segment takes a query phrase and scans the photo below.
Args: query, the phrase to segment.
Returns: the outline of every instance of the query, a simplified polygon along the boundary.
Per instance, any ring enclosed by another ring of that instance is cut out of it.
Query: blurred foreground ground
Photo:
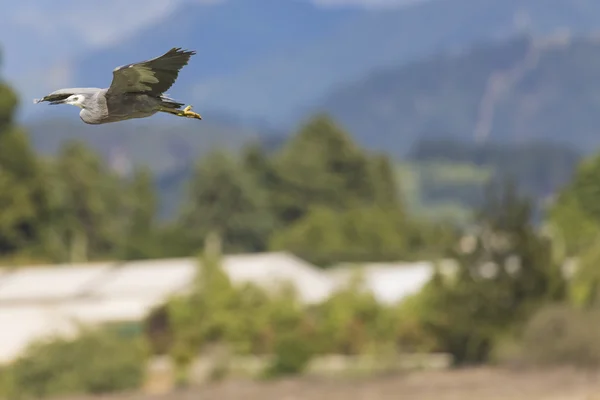
[[[487,400],[513,399],[518,400],[600,400],[600,372],[583,372],[571,369],[565,369],[546,371],[511,371],[488,368],[479,368],[453,371],[422,372],[403,375],[366,379],[337,381],[300,378],[269,382],[226,382],[213,384],[204,388],[180,392],[162,396],[126,395],[111,397],[103,397],[103,400],[199,400],[242,399],[279,400],[315,400],[319,399],[336,400],[385,400],[389,399],[450,400],[468,399]],[[68,398],[68,400],[89,400],[93,397]]]

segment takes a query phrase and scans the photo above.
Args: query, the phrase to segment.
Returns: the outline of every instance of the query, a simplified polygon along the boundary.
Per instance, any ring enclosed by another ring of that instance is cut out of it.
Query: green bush
[[[354,355],[367,352],[375,345],[394,341],[394,320],[390,321],[390,313],[385,306],[379,305],[371,292],[361,290],[360,277],[348,285],[314,308],[316,331],[318,335],[317,343],[318,347],[317,351],[321,354],[336,354]]]
[[[394,316],[396,320],[394,336],[397,349],[401,352],[413,353],[432,352],[440,349],[440,344],[436,337],[423,322],[425,314],[430,311],[427,307],[428,296],[431,296],[431,290],[428,286],[428,288],[417,293],[409,296],[396,306]]]
[[[397,356],[397,350],[408,352],[440,351],[441,346],[437,337],[423,321],[422,315],[431,311],[430,296],[433,292],[430,287],[427,295],[415,295],[401,305],[393,306],[378,303],[375,297],[363,285],[364,281],[359,273],[329,298],[320,303],[306,307],[302,305],[292,285],[282,285],[278,291],[266,291],[252,284],[234,285],[221,269],[220,260],[205,259],[198,265],[202,279],[197,280],[192,292],[172,299],[161,315],[148,330],[150,338],[158,343],[153,348],[170,355],[176,366],[178,379],[185,381],[195,357],[205,355],[210,348],[216,345],[226,345],[234,355],[258,355],[273,356],[272,361],[265,370],[265,378],[302,373],[311,359],[317,355],[343,354],[352,355]]]
[[[145,374],[146,354],[144,346],[138,339],[122,337],[112,330],[85,331],[74,340],[60,338],[50,341],[39,342],[30,346],[23,355],[5,370],[5,387],[9,398],[19,399],[40,398],[70,394],[99,394],[134,389],[141,385]]]
[[[9,394],[13,392],[10,386],[11,383],[9,379],[8,369],[4,367],[0,367],[0,399],[2,399],[9,398]]]
[[[297,333],[290,333],[280,337],[276,342],[274,358],[266,372],[267,377],[272,378],[282,376],[300,374],[305,370],[314,354],[312,347],[311,349],[310,341],[306,338]]]
[[[566,306],[551,306],[543,309],[533,316],[525,328],[521,345],[521,354],[523,362],[530,365],[568,365],[580,367],[600,367],[600,323],[600,310],[581,310]]]

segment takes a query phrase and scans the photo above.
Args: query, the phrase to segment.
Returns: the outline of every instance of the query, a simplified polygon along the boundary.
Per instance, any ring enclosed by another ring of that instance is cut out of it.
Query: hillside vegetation
[[[340,89],[324,100],[322,107],[354,132],[359,142],[373,148],[386,149],[396,155],[405,155],[419,138],[445,136],[473,142],[492,141],[518,143],[540,140],[563,143],[586,152],[593,150],[600,144],[597,128],[600,124],[600,99],[598,87],[600,80],[600,42],[592,38],[571,38],[567,37],[542,40],[520,37],[504,42],[479,46],[462,53],[441,55],[403,67],[393,68],[371,74],[363,79]]]

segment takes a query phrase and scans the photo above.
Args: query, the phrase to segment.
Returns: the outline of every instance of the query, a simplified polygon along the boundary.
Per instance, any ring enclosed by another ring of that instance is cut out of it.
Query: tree
[[[273,223],[268,204],[265,190],[259,186],[253,177],[234,159],[226,153],[216,151],[200,159],[190,184],[186,203],[179,219],[179,225],[183,231],[190,251],[200,248],[204,240],[210,232],[216,232],[222,237],[225,252],[249,251],[260,251],[264,249]]]
[[[161,252],[157,240],[157,228],[155,219],[157,210],[157,202],[152,173],[148,168],[139,168],[135,170],[128,189],[127,208],[127,224],[125,236],[124,251],[124,257],[127,259],[142,259],[160,255]]]
[[[411,237],[416,231],[402,213],[394,210],[371,206],[355,208],[349,210],[337,211],[322,207],[311,209],[306,216],[289,227],[273,236],[271,242],[271,247],[276,250],[284,249],[292,252],[301,257],[318,265],[328,266],[336,262],[396,261],[402,259],[407,259],[416,254],[419,249],[409,249]]]
[[[600,193],[600,155],[595,155],[583,161],[577,170],[571,183],[560,192],[550,210],[550,217],[548,223],[548,227],[555,243],[558,245],[562,256],[577,257],[577,269],[571,281],[570,288],[571,300],[581,306],[590,306],[597,302],[598,295],[600,291],[600,254],[598,250],[600,242],[600,208],[598,204],[598,197]]]
[[[48,189],[40,161],[32,149],[24,131],[15,125],[13,118],[18,104],[17,96],[9,87],[0,81],[0,255],[11,256],[24,252],[39,253],[49,215],[47,189]]]
[[[386,155],[381,154],[375,155],[370,159],[371,176],[375,203],[381,207],[394,208],[401,210],[403,210],[401,191],[399,187],[399,183],[390,160]]]
[[[433,280],[427,294],[428,312],[424,313],[424,323],[436,334],[445,351],[450,351],[459,363],[485,361],[493,348],[496,339],[503,335],[514,333],[541,304],[564,298],[565,288],[559,265],[553,260],[551,245],[548,239],[537,234],[530,222],[531,214],[529,202],[519,196],[511,185],[492,187],[486,202],[476,218],[477,234],[463,238],[461,248],[454,254],[459,266],[453,279],[443,279],[439,277]]]
[[[72,261],[85,261],[92,258],[105,257],[116,254],[123,242],[123,236],[127,222],[123,182],[114,174],[110,172],[99,156],[80,142],[66,143],[59,153],[54,168],[52,195],[53,211],[53,236],[55,240],[52,247],[58,257]]]
[[[350,136],[334,123],[330,118],[320,115],[305,124],[276,157],[274,161],[274,168],[276,172],[275,183],[271,196],[273,200],[273,205],[279,220],[286,224],[294,222],[306,215],[311,207],[323,207],[340,210],[374,201],[374,193],[368,156],[351,140]]]
[[[6,131],[10,127],[14,127],[14,115],[18,105],[18,98],[15,92],[6,84],[0,81],[0,131]]]
[[[256,144],[250,144],[242,150],[242,167],[253,176],[257,183],[266,189],[272,188],[274,172],[271,164],[271,160],[261,146]]]
[[[600,225],[600,204],[598,201],[600,194],[600,179],[598,178],[600,171],[600,154],[581,163],[575,174],[572,182],[565,191],[566,194],[570,194],[583,212],[596,223]]]
[[[270,239],[271,249],[288,250],[317,264],[325,265],[341,261],[386,261],[412,258],[423,253],[429,247],[436,247],[441,244],[441,240],[431,240],[427,224],[415,222],[407,216],[403,206],[397,178],[391,160],[384,155],[368,153],[355,144],[349,135],[338,126],[327,116],[319,115],[307,122],[269,164],[255,151],[249,159],[255,170],[263,171],[262,176],[268,176],[266,185],[274,212],[281,228]],[[429,240],[436,245],[432,246],[423,240]],[[439,238],[445,239],[446,233]]]

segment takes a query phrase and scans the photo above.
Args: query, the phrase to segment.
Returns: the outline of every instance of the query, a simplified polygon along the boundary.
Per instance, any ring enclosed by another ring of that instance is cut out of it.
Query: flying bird
[[[114,69],[112,82],[108,89],[92,88],[70,88],[57,90],[40,99],[35,99],[33,103],[48,102],[53,105],[62,104],[74,105],[81,108],[80,117],[83,122],[96,125],[152,116],[158,112],[163,112],[182,117],[202,120],[200,115],[191,111],[191,105],[181,109],[184,105],[168,97],[165,93],[175,82],[181,69],[189,62],[190,57],[197,53],[179,48],[173,48],[161,56],[145,61],[125,65]]]

